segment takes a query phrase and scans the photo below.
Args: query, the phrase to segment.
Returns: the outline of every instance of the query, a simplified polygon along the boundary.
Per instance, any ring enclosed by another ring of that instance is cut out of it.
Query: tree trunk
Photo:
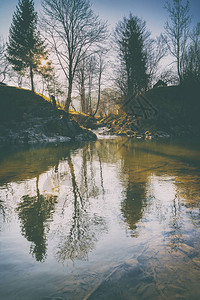
[[[180,42],[178,38],[177,45],[177,71],[179,79],[179,82],[180,84],[182,79],[181,75],[180,60]],[[179,30],[178,33],[179,35]]]
[[[80,91],[81,97],[81,109],[83,113],[86,113],[86,104],[85,89],[85,84],[84,75],[82,72],[81,81],[81,93]]]
[[[34,93],[34,87],[33,74],[33,68],[31,64],[30,66],[30,72],[31,84],[31,88]]]
[[[98,110],[100,102],[101,88],[101,69],[99,75],[98,90],[98,99],[96,109],[92,116],[94,117],[96,114]]]
[[[182,81],[181,67],[180,64],[180,59],[178,56],[177,65],[177,70],[179,79],[179,83],[183,82]]]
[[[91,95],[92,81],[92,77],[93,76],[89,75],[89,81],[88,85],[89,83],[88,92],[88,97],[87,110],[87,114],[88,112],[91,116],[92,113],[91,100]]]
[[[86,113],[86,100],[85,93],[85,89],[86,88],[82,87],[81,96],[81,109],[83,113]]]
[[[72,89],[72,80],[69,80],[68,93],[66,102],[65,106],[65,110],[68,114],[69,111],[69,108],[71,103]]]

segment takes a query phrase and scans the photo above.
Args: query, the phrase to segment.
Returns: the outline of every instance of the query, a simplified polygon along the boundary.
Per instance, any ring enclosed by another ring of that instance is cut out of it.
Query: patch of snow
[[[61,136],[57,136],[49,137],[43,134],[39,135],[36,135],[31,137],[31,138],[28,142],[29,144],[36,143],[40,142],[40,143],[44,142],[45,143],[51,143],[62,142],[60,143],[64,142],[68,142],[72,139],[69,137]]]
[[[84,138],[83,134],[78,134],[80,135],[75,136],[75,141],[83,141],[84,139]]]

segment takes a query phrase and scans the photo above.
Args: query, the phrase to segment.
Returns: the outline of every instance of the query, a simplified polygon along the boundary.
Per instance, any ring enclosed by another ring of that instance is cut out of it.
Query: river
[[[92,300],[143,299],[200,299],[200,144],[198,140],[190,139],[133,140],[132,138],[114,138],[100,139],[95,142],[38,146],[0,147],[0,300],[36,300],[88,299]]]

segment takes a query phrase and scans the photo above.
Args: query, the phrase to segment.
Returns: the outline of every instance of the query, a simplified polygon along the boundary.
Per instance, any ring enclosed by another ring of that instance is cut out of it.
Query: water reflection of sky
[[[170,145],[145,142],[126,143],[115,140],[103,140],[72,149],[68,146],[36,149],[21,152],[21,164],[25,163],[25,170],[20,164],[20,154],[15,154],[6,160],[2,160],[0,175],[2,181],[8,164],[9,176],[4,177],[8,179],[0,188],[0,239],[1,243],[0,254],[0,276],[4,276],[4,283],[0,285],[7,300],[18,290],[20,299],[26,299],[25,278],[29,278],[32,283],[28,289],[29,291],[42,283],[46,282],[39,293],[34,291],[30,299],[40,298],[55,293],[57,297],[71,296],[75,299],[80,299],[101,282],[91,299],[95,299],[103,292],[109,294],[117,284],[122,298],[131,299],[131,290],[142,299],[150,297],[167,297],[171,287],[170,297],[177,292],[179,296],[190,295],[189,289],[193,286],[193,294],[198,292],[195,286],[200,275],[200,241],[196,238],[199,234],[199,153],[197,147],[189,148],[175,143]],[[184,272],[189,267],[188,277],[175,279],[175,271]],[[10,161],[13,165],[15,172],[11,172]],[[11,287],[9,293],[5,290],[6,285]],[[78,286],[76,294],[74,294],[74,285]],[[109,276],[109,286],[105,279]],[[190,276],[191,284],[186,282]],[[130,279],[125,279],[130,272]],[[128,285],[130,289],[124,289]]]

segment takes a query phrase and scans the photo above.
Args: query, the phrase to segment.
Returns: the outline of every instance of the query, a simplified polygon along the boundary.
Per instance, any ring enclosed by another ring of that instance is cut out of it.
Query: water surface
[[[200,205],[200,144],[195,140],[185,140],[137,141],[124,138],[102,139],[95,142],[83,144],[67,144],[38,147],[0,148],[0,299],[12,300],[43,299],[187,299],[200,299]]]

